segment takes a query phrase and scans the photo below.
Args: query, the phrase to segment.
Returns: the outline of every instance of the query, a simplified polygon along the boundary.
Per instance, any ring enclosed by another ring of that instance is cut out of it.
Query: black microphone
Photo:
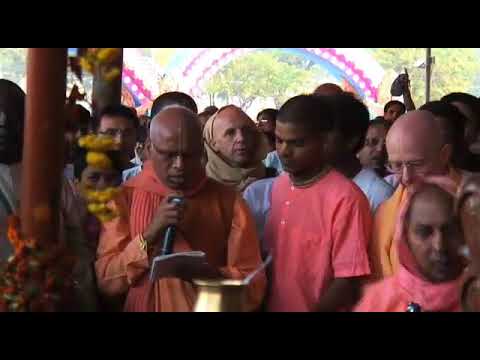
[[[165,234],[162,248],[161,253],[161,255],[168,255],[172,253],[173,249],[173,245],[176,233],[176,227],[173,225],[169,225],[166,230]],[[167,201],[170,203],[174,203],[179,205],[183,204],[184,200],[182,197],[172,197]]]
[[[412,302],[410,302],[407,306],[406,312],[422,312],[421,306],[419,304]]]

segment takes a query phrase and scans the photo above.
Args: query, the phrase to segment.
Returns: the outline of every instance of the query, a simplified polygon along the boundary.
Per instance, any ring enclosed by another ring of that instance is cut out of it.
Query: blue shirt
[[[277,151],[273,151],[269,153],[268,153],[266,158],[263,161],[265,166],[267,167],[274,168],[276,169],[278,174],[281,174],[283,171],[283,167],[282,165],[279,157]]]
[[[131,178],[139,174],[142,170],[143,169],[143,165],[137,165],[137,166],[127,169],[122,172],[122,181],[125,182]]]
[[[267,178],[254,182],[247,187],[243,193],[243,197],[247,203],[254,217],[258,233],[262,246],[262,250],[265,250],[264,241],[264,230],[266,222],[271,206],[271,195],[273,184],[276,178]]]
[[[382,202],[388,199],[394,192],[394,188],[378,175],[375,171],[371,169],[365,168],[360,171],[352,180],[362,191],[368,200],[373,213]]]
[[[392,174],[382,178],[395,189],[398,185],[400,181],[400,176],[396,174]]]

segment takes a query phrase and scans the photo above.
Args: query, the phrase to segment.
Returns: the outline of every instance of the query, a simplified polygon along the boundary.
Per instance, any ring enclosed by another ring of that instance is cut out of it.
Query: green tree
[[[266,50],[271,52],[279,61],[307,70],[310,70],[314,65],[315,67],[315,62],[309,59],[293,54],[281,49],[270,49]]]
[[[10,80],[18,84],[22,81],[26,74],[26,60],[27,48],[0,48],[0,77],[6,79]]]
[[[432,77],[432,99],[440,99],[442,96],[454,91],[469,92],[473,92],[475,88],[476,79],[480,71],[480,58],[476,50],[472,48],[433,48],[432,53],[436,60],[433,66]]]
[[[230,99],[237,98],[241,107],[246,111],[256,98],[273,98],[276,106],[280,107],[288,98],[307,91],[310,92],[316,84],[318,72],[313,68],[308,70],[300,67],[280,60],[276,54],[270,51],[258,51],[244,56],[229,63],[208,81],[206,89],[209,94],[216,94],[222,96],[229,102]]]
[[[444,95],[454,91],[471,92],[475,90],[476,80],[480,71],[480,58],[476,49],[470,48],[434,48],[431,55],[435,57],[435,63],[432,68],[431,87],[431,100],[438,100]],[[412,96],[418,107],[425,102],[425,85],[426,77],[424,68],[418,68],[419,63],[424,62],[426,56],[426,52],[424,48],[373,48],[369,49],[373,56],[387,72],[394,71],[397,73],[402,73],[406,67],[410,76],[412,91]],[[391,82],[389,77],[384,85],[389,88]]]
[[[0,48],[0,78],[7,79],[12,81],[21,86],[26,78],[27,48]],[[91,75],[87,73],[84,73],[82,84],[80,86],[81,91],[85,91],[87,95],[87,100],[91,102],[91,95],[93,79]],[[67,77],[67,97],[73,86],[79,83],[75,75],[68,68]]]

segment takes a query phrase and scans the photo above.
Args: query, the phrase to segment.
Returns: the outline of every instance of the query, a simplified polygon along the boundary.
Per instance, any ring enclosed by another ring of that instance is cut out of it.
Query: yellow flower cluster
[[[86,161],[88,165],[96,168],[108,170],[108,169],[112,169],[113,165],[111,159],[105,154],[106,153],[89,151],[86,157]]]
[[[103,152],[115,150],[118,150],[120,144],[113,137],[106,135],[100,135],[90,134],[80,138],[78,142],[79,146],[95,152]]]
[[[101,191],[93,190],[85,190],[85,196],[88,202],[91,203],[106,203],[113,199],[121,190],[118,188],[108,188],[106,189]]]
[[[94,67],[93,63],[89,62],[86,58],[82,57],[81,59],[80,57],[79,63],[83,70],[88,71],[86,72],[94,73]]]
[[[110,63],[116,59],[120,54],[120,49],[118,48],[102,48],[98,50],[97,49],[96,56],[99,62],[104,63]]]
[[[89,49],[83,57],[81,57],[79,63],[83,70],[98,75],[106,81],[108,82],[113,80],[117,78],[121,75],[120,68],[113,66],[113,62],[120,56],[120,48],[99,48],[97,49]]]
[[[98,135],[90,134],[80,138],[78,142],[80,147],[86,148],[89,152],[87,153],[86,160],[88,165],[102,169],[112,169],[112,162],[110,158],[104,153],[112,150],[118,150],[119,144],[113,137],[105,135]]]
[[[102,169],[111,169],[113,165],[112,161],[105,152],[113,150],[118,150],[118,144],[113,137],[104,135],[97,135],[91,134],[80,138],[79,141],[79,146],[87,149],[86,162],[90,166]],[[111,187],[103,190],[83,189],[84,195],[87,201],[87,205],[88,211],[97,217],[102,222],[107,222],[118,216],[118,212],[109,207],[108,203],[121,191],[120,188],[115,188]]]
[[[102,191],[85,189],[84,194],[87,200],[88,205],[87,206],[89,212],[93,214],[102,222],[106,222],[111,220],[119,215],[117,210],[111,208],[108,204],[121,190],[118,188],[108,188]]]
[[[119,75],[120,77],[120,70],[117,68],[113,68],[108,71],[106,71],[103,75],[104,80],[105,80],[108,82],[112,81],[118,77]]]

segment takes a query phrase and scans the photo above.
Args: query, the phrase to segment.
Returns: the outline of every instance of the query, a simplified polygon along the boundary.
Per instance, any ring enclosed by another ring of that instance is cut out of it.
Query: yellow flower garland
[[[80,58],[79,63],[82,69],[93,74],[96,74],[106,81],[109,82],[117,78],[121,75],[120,69],[114,65],[114,61],[120,56],[120,48],[99,48],[101,49],[89,48],[83,57]]]
[[[87,153],[86,160],[88,165],[101,169],[112,169],[113,165],[111,160],[105,153],[99,152],[94,152],[90,151]]]
[[[120,55],[120,52],[118,48],[101,48],[97,53],[97,58],[100,62],[105,63],[109,63],[111,62]]]
[[[106,135],[100,135],[90,134],[85,136],[84,136],[79,139],[79,146],[87,149],[92,151],[103,152],[114,150],[118,150],[120,145],[113,137]]]
[[[87,207],[89,212],[95,215],[102,222],[109,221],[118,216],[119,214],[117,210],[111,208],[108,204],[121,190],[118,188],[108,188],[101,191],[84,189],[84,192],[88,205]]]
[[[86,162],[90,166],[102,169],[112,169],[113,165],[112,161],[105,152],[114,150],[118,150],[118,144],[113,137],[102,135],[97,135],[91,134],[81,137],[78,142],[79,146],[87,149]],[[88,211],[97,217],[102,222],[110,221],[119,215],[117,211],[108,206],[108,204],[121,190],[118,186],[117,188],[112,187],[102,190],[98,190],[86,188],[82,189],[82,191],[87,201],[87,207]]]

